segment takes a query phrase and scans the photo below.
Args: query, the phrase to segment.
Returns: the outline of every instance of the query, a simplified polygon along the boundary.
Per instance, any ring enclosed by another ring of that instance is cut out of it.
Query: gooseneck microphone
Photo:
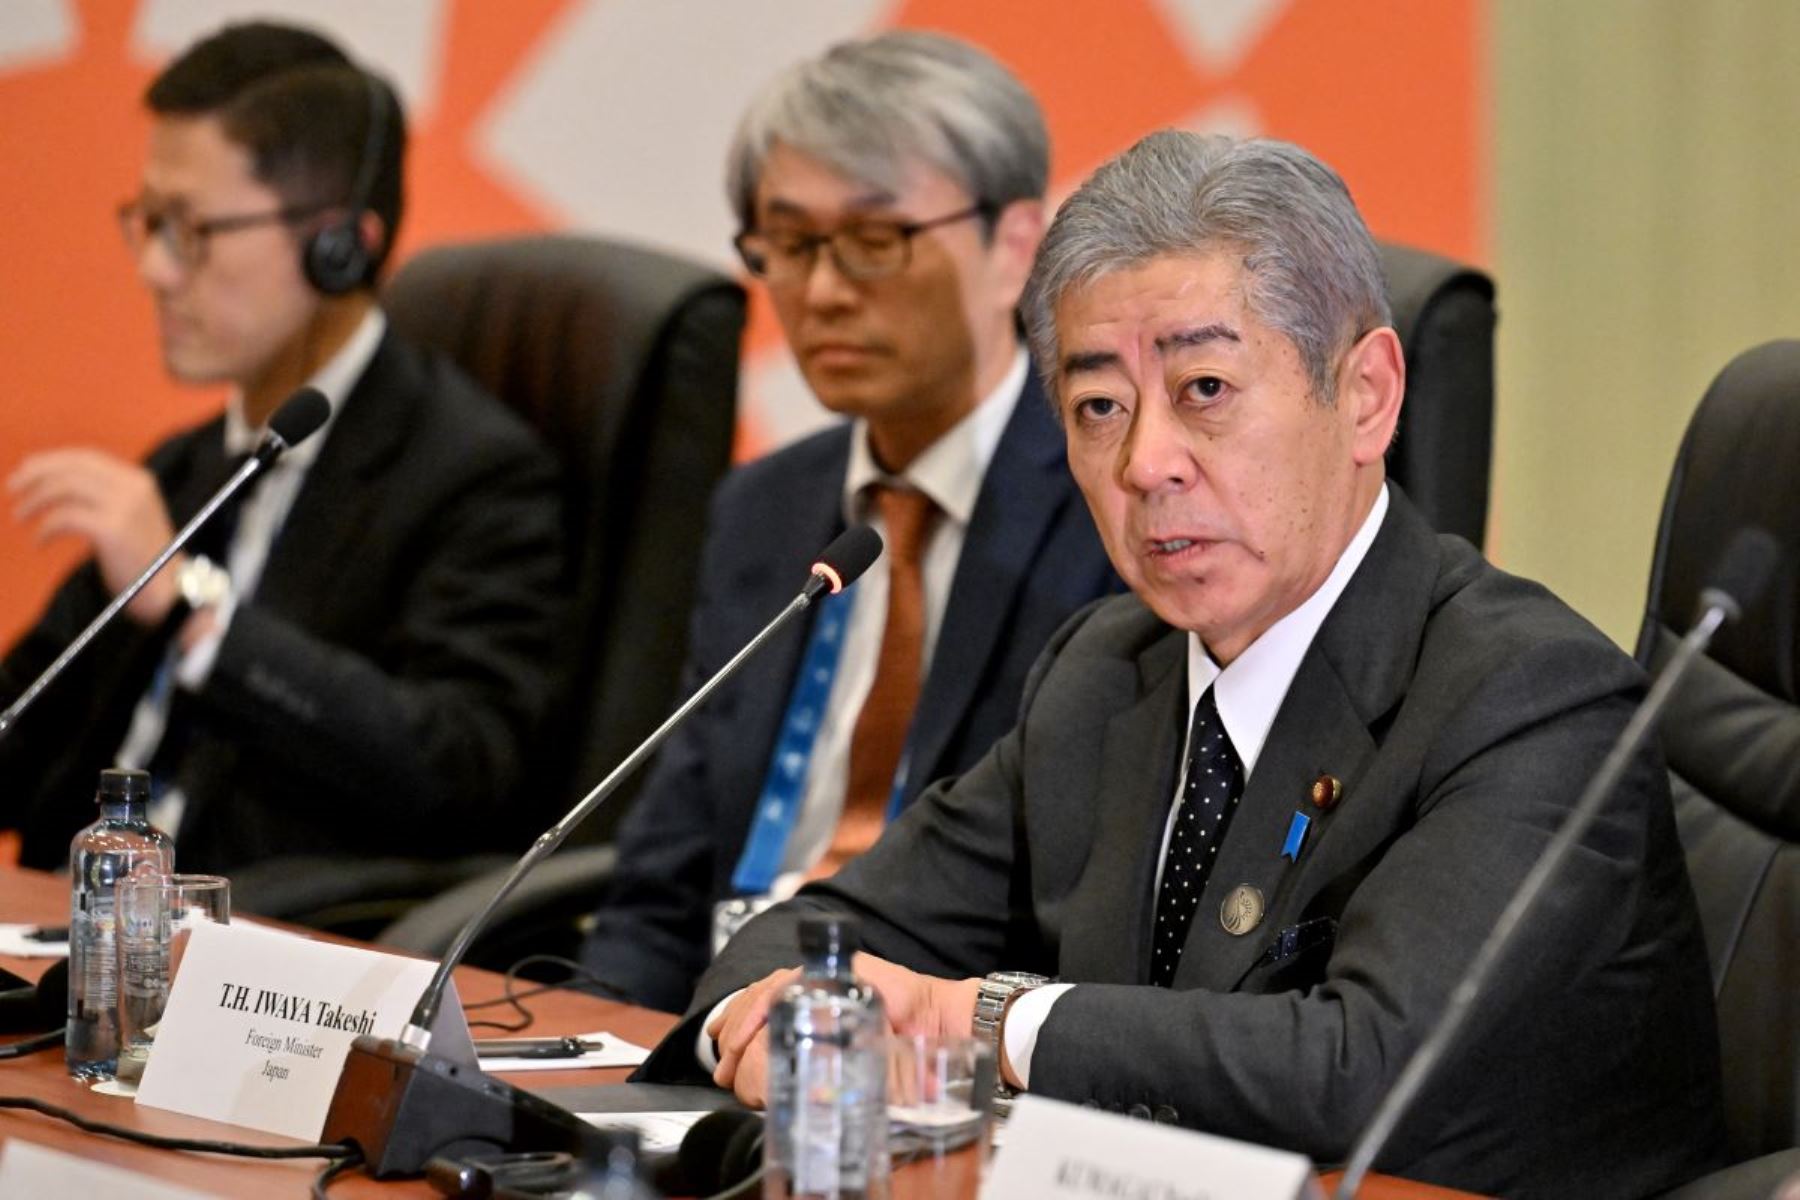
[[[1,738],[34,701],[145,586],[184,547],[202,527],[254,477],[268,468],[281,454],[319,430],[331,413],[328,401],[316,388],[306,387],[293,394],[275,411],[257,448],[132,583],[120,592],[0,716]]]
[[[451,974],[502,901],[630,776],[677,728],[779,630],[823,595],[839,592],[856,580],[882,553],[882,540],[870,527],[859,524],[840,535],[819,555],[801,592],[572,809],[532,844],[482,907],[461,929],[419,1000],[398,1040],[358,1036],[348,1054],[324,1125],[324,1141],[355,1141],[363,1151],[366,1169],[378,1179],[421,1172],[428,1160],[459,1141],[503,1144],[512,1149],[563,1149],[591,1138],[592,1129],[536,1097],[429,1053],[431,1034]]]
[[[1728,544],[1714,573],[1714,583],[1701,592],[1698,616],[1537,862],[1524,878],[1452,992],[1444,1010],[1377,1109],[1352,1151],[1332,1200],[1352,1200],[1374,1160],[1455,1039],[1491,973],[1512,942],[1523,921],[1587,829],[1661,715],[1684,675],[1725,622],[1740,618],[1744,606],[1753,602],[1767,583],[1781,554],[1775,539],[1763,529],[1750,527],[1739,530]]]

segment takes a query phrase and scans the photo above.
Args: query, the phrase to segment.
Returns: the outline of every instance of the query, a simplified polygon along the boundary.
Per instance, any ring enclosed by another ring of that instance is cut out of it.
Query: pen
[[[579,1058],[589,1050],[601,1048],[602,1042],[588,1041],[572,1036],[546,1038],[486,1039],[476,1041],[475,1046],[479,1057],[507,1057],[529,1059]]]
[[[24,938],[31,941],[48,943],[53,942],[67,942],[69,934],[68,926],[40,926],[24,933]]]

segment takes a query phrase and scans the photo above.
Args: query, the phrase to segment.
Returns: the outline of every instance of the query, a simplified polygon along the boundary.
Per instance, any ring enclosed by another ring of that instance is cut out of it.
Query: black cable
[[[352,1148],[352,1152],[346,1156],[329,1163],[315,1176],[311,1186],[311,1195],[314,1200],[329,1200],[328,1192],[330,1184],[339,1175],[355,1168],[362,1166],[365,1160],[360,1150]]]
[[[58,1029],[0,1047],[0,1061],[21,1057],[64,1044],[65,1038],[65,1028]]]
[[[254,1146],[246,1144],[155,1135],[88,1119],[70,1110],[30,1097],[0,1096],[0,1109],[25,1109],[68,1123],[84,1131],[163,1149],[210,1153],[260,1159],[339,1158],[359,1153],[351,1144],[313,1144],[289,1147]]]
[[[600,993],[602,998],[623,1003],[633,1003],[618,988],[578,962],[559,955],[540,953],[525,956],[511,965],[504,975],[504,994],[497,999],[465,1005],[465,1013],[477,1009],[507,1004],[517,1010],[523,1019],[517,1022],[491,1020],[469,1021],[470,1028],[490,1028],[506,1032],[519,1032],[529,1028],[535,1022],[535,1015],[519,1001],[564,987],[572,982],[579,981]],[[567,977],[555,983],[544,983],[521,992],[514,992],[519,972],[533,964],[545,963],[561,967],[569,971]]]

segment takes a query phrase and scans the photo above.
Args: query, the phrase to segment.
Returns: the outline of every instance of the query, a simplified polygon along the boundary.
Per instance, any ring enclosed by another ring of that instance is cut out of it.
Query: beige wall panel
[[[1738,351],[1775,337],[1800,337],[1800,1],[1693,2],[1606,0],[1496,0],[1491,11],[1495,71],[1495,264],[1502,303],[1492,556],[1506,568],[1543,580],[1626,646],[1635,638],[1661,495],[1682,431],[1707,382]],[[1800,463],[1793,476],[1768,484],[1795,489]]]

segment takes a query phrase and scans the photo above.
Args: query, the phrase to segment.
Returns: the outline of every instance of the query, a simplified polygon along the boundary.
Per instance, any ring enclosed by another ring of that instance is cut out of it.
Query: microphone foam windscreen
[[[840,580],[837,590],[847,587],[863,574],[882,553],[883,544],[879,535],[867,524],[859,524],[848,529],[829,544],[819,557],[819,563],[832,569]]]
[[[268,421],[268,426],[289,448],[307,439],[324,424],[331,412],[329,402],[317,388],[307,387],[301,389],[285,400]]]
[[[1780,546],[1769,532],[1759,526],[1747,526],[1734,533],[1713,570],[1711,583],[1702,593],[1702,605],[1720,604],[1734,618],[1757,600],[1773,574],[1781,554]]]

